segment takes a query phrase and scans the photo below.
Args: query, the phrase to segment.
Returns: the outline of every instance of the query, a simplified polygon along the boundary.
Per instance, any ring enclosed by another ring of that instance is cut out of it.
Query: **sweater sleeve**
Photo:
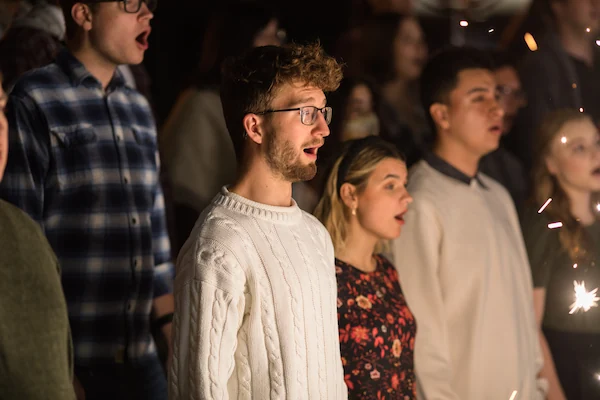
[[[177,268],[178,272],[174,291],[175,301],[173,360],[171,366],[169,381],[169,399],[229,399],[228,382],[235,368],[234,354],[237,344],[237,334],[243,318],[245,305],[244,288],[245,275],[238,261],[232,254],[215,243],[205,244],[206,240],[194,251],[183,257]]]
[[[419,397],[428,400],[460,400],[451,383],[451,379],[456,370],[450,361],[448,329],[445,322],[443,293],[441,288],[439,275],[440,263],[440,250],[443,238],[442,228],[433,208],[424,198],[414,202],[406,216],[406,224],[401,236],[393,245],[394,258],[407,302],[415,317],[417,324],[417,331],[415,345],[415,367]]]

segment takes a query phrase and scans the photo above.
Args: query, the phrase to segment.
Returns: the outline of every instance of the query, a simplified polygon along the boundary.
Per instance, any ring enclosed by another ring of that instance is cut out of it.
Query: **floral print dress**
[[[336,258],[336,272],[338,287],[338,298],[337,302],[341,352],[345,381],[348,388],[349,399],[387,399],[412,400],[416,398],[416,385],[413,358],[416,323],[403,295],[395,268],[385,257],[378,255],[376,270],[370,273],[363,272]]]

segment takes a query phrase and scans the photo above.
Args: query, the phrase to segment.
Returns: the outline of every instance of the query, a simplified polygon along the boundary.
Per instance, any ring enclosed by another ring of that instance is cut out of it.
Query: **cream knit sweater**
[[[421,161],[410,170],[408,190],[415,200],[405,218],[406,225],[393,247],[395,262],[406,298],[418,324],[414,353],[419,398],[427,400],[508,400],[516,390],[516,400],[539,400],[544,398],[545,382],[536,379],[542,365],[542,361],[533,309],[533,288],[527,256],[515,208],[507,191],[499,184],[483,174],[478,174],[485,188],[474,179],[469,186],[434,169],[425,161]]]
[[[333,248],[328,232],[314,217],[300,210],[295,203],[290,207],[273,207],[251,201],[223,189],[201,216],[179,256],[175,281],[174,354],[169,376],[169,399],[347,399],[339,348],[336,299],[337,294]]]

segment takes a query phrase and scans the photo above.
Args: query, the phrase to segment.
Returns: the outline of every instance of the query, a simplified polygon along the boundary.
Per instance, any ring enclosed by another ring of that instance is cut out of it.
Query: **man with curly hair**
[[[329,131],[331,108],[326,106],[325,92],[336,90],[342,77],[341,68],[334,59],[326,55],[317,43],[308,46],[292,45],[284,47],[268,46],[252,49],[241,57],[225,63],[221,88],[223,111],[239,162],[238,177],[232,185],[223,188],[201,215],[179,256],[175,286],[174,356],[170,371],[170,399],[228,399],[347,399],[338,341],[336,293],[333,246],[327,231],[314,217],[300,210],[291,195],[293,182],[311,179],[315,174],[317,153]]]

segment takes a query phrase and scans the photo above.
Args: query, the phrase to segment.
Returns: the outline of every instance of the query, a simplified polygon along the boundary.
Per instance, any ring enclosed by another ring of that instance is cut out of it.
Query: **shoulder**
[[[11,92],[11,96],[24,96],[28,94],[33,94],[54,91],[58,91],[70,86],[69,78],[65,75],[61,68],[55,63],[52,63],[46,66],[29,71],[22,75],[16,82],[14,87]]]
[[[436,204],[439,201],[446,201],[456,194],[455,187],[460,185],[460,182],[456,182],[437,171],[433,168],[425,161],[421,160],[410,169],[409,173],[407,189],[415,201],[410,207],[418,206],[418,207]]]
[[[53,253],[41,228],[32,218],[23,211],[15,206],[1,199],[0,200],[0,232],[2,236],[6,235],[10,235],[11,240],[17,243],[27,243],[31,245],[41,245],[45,251]]]
[[[322,223],[314,216],[308,212],[302,211],[303,220],[311,232],[319,238],[319,242],[324,244],[326,249],[333,249],[333,246],[330,234]]]

